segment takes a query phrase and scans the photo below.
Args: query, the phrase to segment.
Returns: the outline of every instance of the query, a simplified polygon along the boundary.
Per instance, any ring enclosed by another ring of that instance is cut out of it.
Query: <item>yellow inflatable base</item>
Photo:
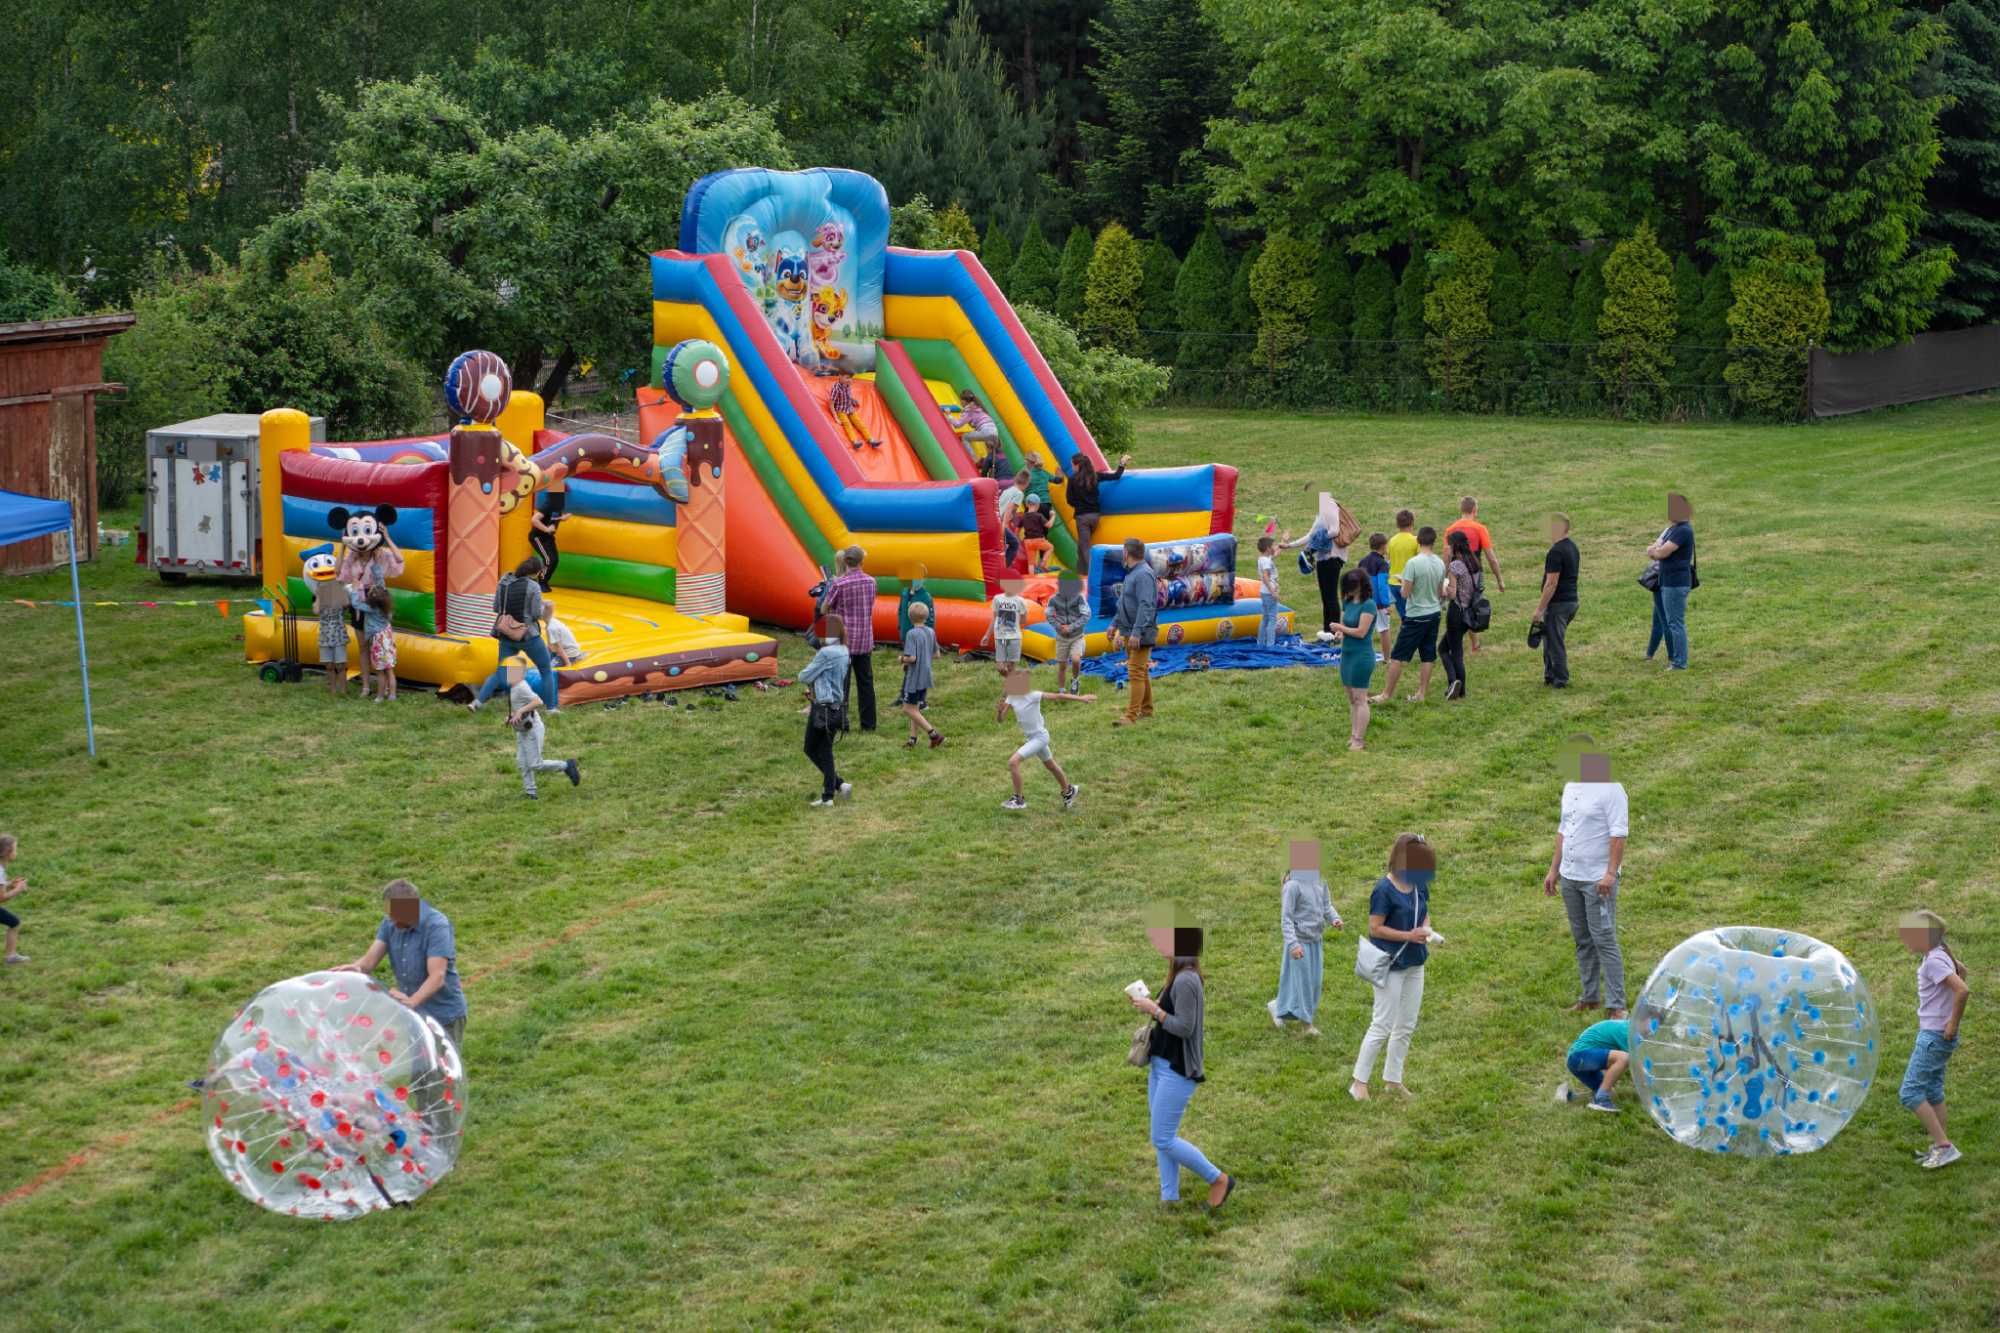
[[[550,597],[584,653],[579,663],[558,669],[559,700],[565,704],[777,676],[777,642],[751,630],[745,617],[724,613],[702,618],[686,616],[661,602],[561,588]],[[397,677],[438,686],[476,688],[494,672],[498,658],[497,639],[397,630]],[[281,660],[285,652],[280,619],[257,612],[244,617],[245,659],[253,664]],[[303,665],[319,664],[318,619],[309,614],[297,617],[297,652]],[[357,635],[347,630],[349,671],[359,667]]]
[[[1159,623],[1159,644],[1203,644],[1227,639],[1255,641],[1262,609],[1254,602],[1248,604],[1256,609],[1245,612],[1240,600],[1230,614],[1182,620],[1163,618]],[[1056,640],[1038,624],[1030,627],[1023,637],[1023,656],[1041,663],[1053,660]],[[1093,630],[1084,637],[1084,652],[1087,657],[1112,652],[1107,631]],[[1278,633],[1282,636],[1293,633],[1295,612],[1281,605],[1278,615]]]

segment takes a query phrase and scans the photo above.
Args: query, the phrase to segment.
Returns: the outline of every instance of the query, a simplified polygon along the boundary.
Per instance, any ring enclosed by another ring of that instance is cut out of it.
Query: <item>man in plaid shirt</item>
[[[849,696],[857,699],[861,731],[874,733],[877,721],[872,672],[872,655],[874,647],[873,616],[876,597],[876,586],[873,577],[862,570],[864,551],[858,546],[849,546],[842,554],[843,573],[830,581],[822,598],[820,612],[840,615],[846,627],[846,637],[855,689]]]

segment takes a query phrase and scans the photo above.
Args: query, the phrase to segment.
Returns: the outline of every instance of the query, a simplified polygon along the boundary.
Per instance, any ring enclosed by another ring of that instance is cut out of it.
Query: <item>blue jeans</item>
[[[1919,1030],[1899,1092],[1899,1099],[1905,1107],[1913,1110],[1921,1104],[1943,1105],[1944,1101],[1944,1076],[1948,1059],[1956,1047],[1956,1039],[1947,1039],[1941,1031]]]
[[[1278,599],[1274,594],[1260,593],[1261,614],[1257,636],[1257,644],[1261,647],[1270,647],[1275,645],[1277,634],[1278,615],[1277,611]]]
[[[1600,1092],[1603,1079],[1603,1072],[1609,1061],[1610,1052],[1604,1050],[1573,1051],[1566,1057],[1566,1066],[1569,1072],[1588,1088],[1594,1096]]]
[[[1155,1056],[1150,1061],[1148,1083],[1151,1137],[1157,1156],[1162,1202],[1179,1200],[1179,1173],[1183,1166],[1211,1184],[1223,1174],[1196,1147],[1177,1135],[1188,1103],[1199,1085],[1176,1072],[1165,1057]]]
[[[556,674],[546,643],[537,634],[518,643],[499,639],[501,664],[481,686],[476,694],[475,702],[482,704],[495,694],[507,689],[506,658],[516,652],[523,652],[534,662],[539,672],[538,692],[546,709],[554,710],[558,707]]]
[[[1688,643],[1686,627],[1686,608],[1690,590],[1688,586],[1668,587],[1664,586],[1653,591],[1653,619],[1646,656],[1651,659],[1662,643],[1666,644],[1670,666],[1685,670],[1688,660]]]

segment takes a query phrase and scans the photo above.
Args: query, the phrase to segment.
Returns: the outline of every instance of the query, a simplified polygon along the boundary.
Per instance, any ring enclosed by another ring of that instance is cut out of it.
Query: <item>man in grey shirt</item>
[[[1109,635],[1112,646],[1125,648],[1128,670],[1128,705],[1124,714],[1113,723],[1118,726],[1130,725],[1154,714],[1150,678],[1150,656],[1157,639],[1158,580],[1147,558],[1146,545],[1135,537],[1124,541],[1123,562],[1126,572],[1119,591],[1118,604]]]
[[[450,918],[423,900],[415,886],[407,879],[396,879],[383,889],[386,915],[368,949],[355,961],[330,970],[372,974],[385,956],[390,960],[396,984],[390,997],[436,1021],[456,1046],[461,1044],[468,1010],[455,968],[455,940]]]

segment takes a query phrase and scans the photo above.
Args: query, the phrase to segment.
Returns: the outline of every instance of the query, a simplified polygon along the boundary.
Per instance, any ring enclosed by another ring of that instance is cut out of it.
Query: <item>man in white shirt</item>
[[[551,653],[555,665],[561,667],[573,666],[582,660],[583,652],[573,632],[556,616],[554,604],[544,600],[545,617],[543,637]]]
[[[1621,784],[1611,781],[1611,761],[1584,737],[1581,752],[1574,755],[1573,779],[1564,786],[1556,845],[1544,882],[1545,896],[1562,895],[1571,928],[1580,978],[1580,999],[1568,1008],[1575,1013],[1598,1009],[1601,995],[1608,1018],[1625,1019],[1627,1011],[1622,955],[1616,936],[1615,915],[1619,879],[1629,827],[1628,799]]]

